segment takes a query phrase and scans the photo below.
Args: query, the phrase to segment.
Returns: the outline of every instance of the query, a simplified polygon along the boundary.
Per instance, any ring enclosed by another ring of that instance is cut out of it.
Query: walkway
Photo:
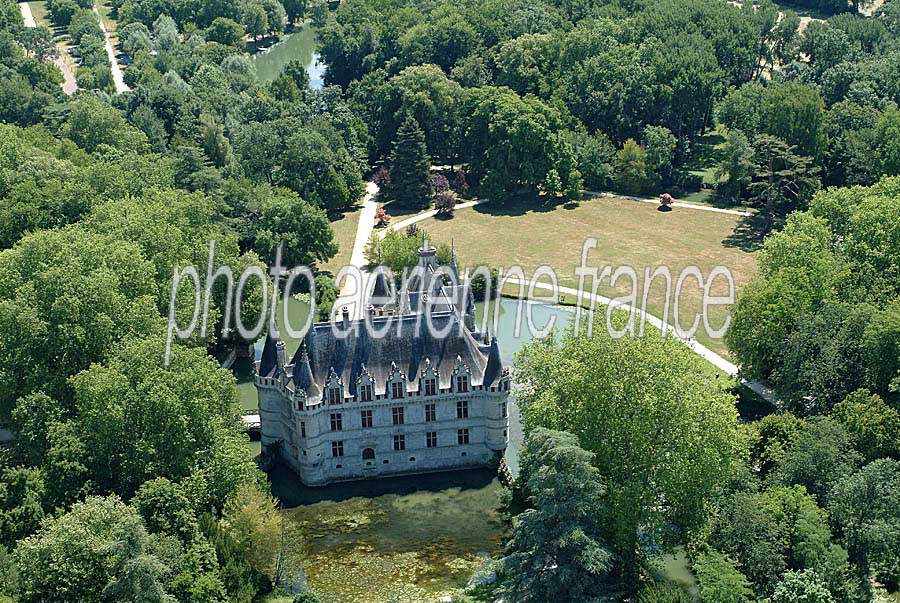
[[[689,209],[734,215],[745,217],[749,217],[754,214],[748,211],[728,209],[677,201],[670,205],[674,207]],[[615,198],[659,205],[659,199],[625,195],[609,192],[583,191],[585,194],[597,197],[608,198]]]
[[[670,325],[666,327],[661,319],[638,308],[627,308],[640,319],[644,320],[664,332],[671,331],[686,345],[699,355],[730,377],[737,378],[739,371],[737,366],[700,343],[693,339],[686,339],[679,333],[677,327]],[[432,218],[437,214],[437,210],[430,210],[412,216],[390,226],[390,230],[396,231],[416,223]],[[770,403],[775,403],[777,399],[773,391],[760,382],[741,380],[743,384]],[[549,284],[519,279],[515,277],[507,277],[504,281],[514,285],[533,286],[537,289],[553,290]],[[609,298],[584,291],[583,298],[600,305],[608,305],[613,301]],[[458,204],[455,209],[466,209],[487,202],[487,199]],[[557,292],[578,297],[578,291],[572,288],[559,286]],[[685,204],[689,209],[714,210],[718,208]],[[387,230],[377,235],[381,238],[387,235]],[[722,211],[735,211],[733,210],[718,210]],[[642,200],[637,197],[633,200]],[[368,241],[368,233],[365,240]]]
[[[63,48],[58,43],[59,56],[54,58],[54,62],[62,72],[64,79],[61,85],[63,92],[67,95],[72,95],[77,89],[77,82],[73,71],[71,67],[65,59],[65,53]],[[27,2],[20,2],[18,5],[23,18],[25,27],[36,27],[37,25],[32,12],[30,6]]]
[[[376,198],[379,191],[378,186],[372,182],[368,182],[366,188],[366,193],[362,200],[363,207],[360,215],[353,249],[349,265],[359,269],[363,278],[362,283],[351,277],[345,278],[338,298],[334,304],[335,309],[347,305],[351,310],[351,319],[360,319],[364,317],[364,306],[360,302],[359,285],[366,292],[368,283],[367,261],[365,257],[365,249],[373,231],[377,206]]]
[[[98,10],[95,4],[93,10],[99,22],[99,24],[104,36],[106,53],[107,53],[114,82],[115,89],[117,94],[130,91],[130,88],[125,84],[121,70],[117,61],[116,55],[110,39],[110,35]]]

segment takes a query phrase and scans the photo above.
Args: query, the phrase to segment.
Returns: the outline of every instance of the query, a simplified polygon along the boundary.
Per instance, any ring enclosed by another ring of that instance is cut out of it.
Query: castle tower
[[[419,261],[419,266],[427,270],[429,267],[433,269],[436,268],[436,248],[430,244],[423,233],[422,246],[418,249]]]

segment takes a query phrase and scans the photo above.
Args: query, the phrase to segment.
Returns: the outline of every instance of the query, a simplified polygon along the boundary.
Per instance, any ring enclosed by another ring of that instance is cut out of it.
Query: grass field
[[[358,204],[348,211],[331,217],[331,226],[334,232],[335,240],[339,247],[338,253],[328,262],[320,266],[321,269],[330,271],[334,274],[337,274],[338,270],[350,261],[362,206]]]
[[[596,268],[631,266],[638,274],[638,304],[642,305],[646,270],[653,272],[657,267],[667,266],[672,274],[669,315],[671,324],[674,310],[674,290],[679,275],[686,266],[697,266],[705,277],[716,266],[726,266],[733,276],[736,293],[756,273],[756,259],[739,238],[733,236],[741,218],[734,215],[679,208],[663,213],[651,204],[615,199],[591,199],[580,203],[549,207],[534,203],[521,210],[488,204],[457,212],[452,218],[426,220],[420,224],[438,241],[447,242],[453,239],[463,265],[502,267],[521,265],[528,279],[537,266],[547,265],[555,269],[561,286],[578,287],[575,269],[579,262],[585,237],[598,238],[597,248],[589,254],[587,265]],[[694,278],[685,280],[679,299],[679,323],[685,330],[702,307],[702,292]],[[664,280],[660,277],[652,281],[647,296],[646,310],[662,319],[666,296]],[[606,277],[597,292],[610,297],[626,296],[633,287],[628,277],[619,280],[614,289]],[[731,309],[727,306],[713,306],[709,313],[712,328],[720,328]],[[701,328],[696,338],[720,354],[727,353],[724,341],[707,337]],[[725,278],[717,278],[711,288],[710,295],[726,295],[728,287]]]

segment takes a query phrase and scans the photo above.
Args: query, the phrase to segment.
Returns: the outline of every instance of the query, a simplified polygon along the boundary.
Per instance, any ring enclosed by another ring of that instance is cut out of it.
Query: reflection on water
[[[319,63],[316,51],[315,28],[307,24],[298,27],[272,47],[253,56],[253,61],[256,68],[259,80],[264,84],[270,82],[281,73],[285,65],[292,60],[298,60],[306,66],[312,88],[321,88],[323,84],[324,64]]]

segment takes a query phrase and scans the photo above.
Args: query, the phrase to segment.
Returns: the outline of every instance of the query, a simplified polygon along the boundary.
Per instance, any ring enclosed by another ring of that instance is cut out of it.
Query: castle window
[[[430,404],[425,404],[425,422],[432,422],[436,421],[436,404],[432,403]]]
[[[307,437],[306,432],[306,427],[305,422],[301,421],[300,424],[301,438],[306,438]]]
[[[391,385],[392,398],[398,399],[403,397],[404,383],[400,382],[393,382]]]
[[[362,428],[371,428],[373,425],[373,410],[362,410],[361,413],[361,424]]]
[[[342,403],[342,396],[340,387],[333,387],[329,389],[329,402],[332,404],[338,404]]]
[[[360,386],[359,394],[359,398],[361,402],[368,402],[372,401],[372,385],[370,384]]]
[[[342,413],[331,413],[330,417],[330,421],[331,431],[342,431]]]
[[[437,390],[435,378],[429,378],[424,380],[424,396],[432,396],[436,395],[436,390]]]
[[[415,462],[415,457],[410,457],[409,460],[411,462]]]
[[[426,448],[437,448],[437,432],[426,432]]]
[[[463,375],[456,376],[456,392],[468,392],[468,380],[467,376]]]
[[[405,450],[405,435],[394,435],[394,451],[401,451]]]
[[[508,409],[507,402],[505,401],[501,403],[500,404],[500,414],[501,418],[507,418],[508,416]]]
[[[458,445],[464,445],[469,444],[470,438],[468,429],[459,429],[457,433],[458,433]]]
[[[467,401],[457,401],[457,418],[460,419],[468,418],[469,414],[468,403]]]
[[[344,448],[343,441],[332,441],[332,457],[343,457],[344,453]]]
[[[392,410],[392,421],[393,425],[400,425],[404,424],[404,407],[393,407]]]

